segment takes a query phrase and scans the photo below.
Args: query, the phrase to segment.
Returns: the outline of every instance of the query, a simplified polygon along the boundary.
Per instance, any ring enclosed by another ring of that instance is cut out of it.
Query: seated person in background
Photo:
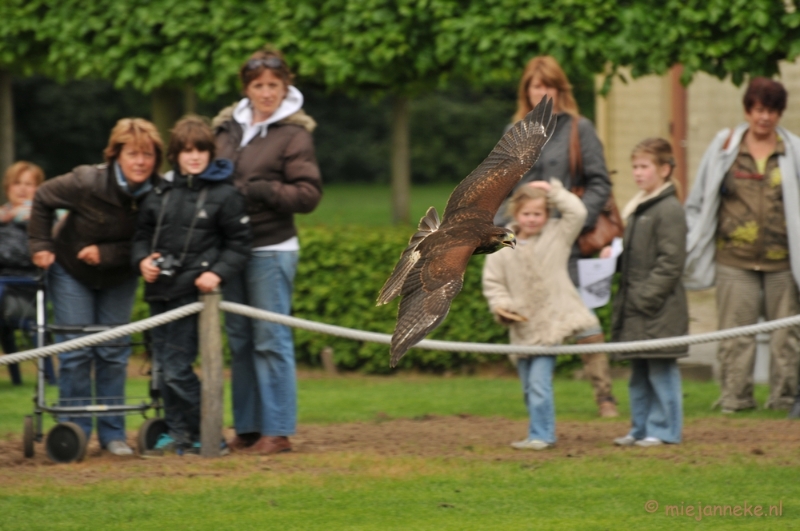
[[[175,169],[166,174],[143,204],[138,220],[132,255],[133,264],[140,270],[146,282],[145,296],[153,316],[197,301],[198,292],[209,293],[244,270],[250,253],[251,233],[243,197],[231,183],[233,164],[228,159],[214,159],[215,139],[210,127],[200,118],[190,116],[179,121],[172,130],[167,156]],[[200,382],[192,367],[198,353],[197,315],[191,315],[155,328],[151,332],[153,353],[161,369],[160,388],[168,431],[157,442],[151,455],[200,453]]]
[[[0,207],[0,277],[32,277],[36,275],[36,268],[30,258],[28,247],[27,226],[30,215],[32,201],[37,187],[44,181],[44,172],[40,167],[30,162],[18,161],[8,168],[4,176],[3,185],[8,202]],[[0,344],[4,353],[9,354],[17,352],[14,331],[25,326],[25,320],[35,319],[35,314],[31,314],[35,308],[35,287],[29,286],[0,284]],[[8,365],[13,385],[21,385],[22,381],[18,364]],[[48,380],[54,380],[51,358],[45,358],[50,362]]]

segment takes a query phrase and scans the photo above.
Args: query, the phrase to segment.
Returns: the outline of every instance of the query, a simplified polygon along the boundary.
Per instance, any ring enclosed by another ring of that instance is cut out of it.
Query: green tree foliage
[[[40,0],[1,0],[0,5],[0,68],[9,70],[17,74],[29,75],[35,71],[47,71],[45,61],[50,41],[41,40],[38,35],[41,19],[47,9],[44,2]]]
[[[513,82],[518,79],[525,64],[532,57],[538,55],[552,55],[570,72],[582,75],[601,72],[607,61],[616,62],[608,42],[623,31],[620,17],[631,4],[608,0],[487,0],[482,2],[467,2],[463,9],[453,8],[440,23],[440,31],[437,36],[437,58],[454,76],[465,79],[472,84],[503,83]],[[461,3],[449,2],[455,6]]]
[[[669,0],[652,4],[645,1],[628,3],[620,12],[620,27],[624,31],[610,37],[610,47],[613,51],[612,59],[616,65],[630,65],[634,77],[654,73],[661,74],[678,62],[684,66],[683,81],[688,83],[696,72],[705,72],[722,79],[729,75],[736,84],[742,83],[747,75],[772,76],[778,72],[778,62],[785,59],[792,60],[800,54],[800,13],[796,9],[794,0]]]
[[[687,80],[698,70],[739,82],[749,73],[772,75],[781,59],[792,59],[800,53],[800,16],[791,3],[774,0],[629,0],[487,0],[480,2],[445,0],[67,0],[57,2],[6,0],[0,3],[0,67],[46,70],[66,78],[99,77],[146,92],[158,87],[193,85],[206,100],[236,90],[235,72],[245,56],[269,41],[286,52],[301,78],[324,87],[353,94],[413,93],[462,80],[474,86],[515,80],[528,57],[544,53],[556,56],[572,72],[602,72],[607,66],[631,66],[634,76],[663,72],[675,63],[683,63]]]

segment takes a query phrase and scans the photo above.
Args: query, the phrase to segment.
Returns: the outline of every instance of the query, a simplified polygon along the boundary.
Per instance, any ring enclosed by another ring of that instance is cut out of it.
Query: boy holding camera
[[[250,253],[251,233],[243,197],[230,182],[234,166],[228,159],[214,159],[215,141],[211,128],[199,117],[186,117],[176,123],[172,131],[167,156],[174,169],[166,174],[141,205],[132,252],[132,261],[145,279],[145,299],[149,304],[153,316],[197,301],[198,292],[206,293],[214,291],[222,283],[244,270]],[[197,453],[199,449],[200,403],[200,382],[192,368],[198,353],[198,334],[197,315],[192,315],[155,328],[151,332],[153,356],[161,368],[159,387],[164,404],[165,418],[169,431],[156,442],[154,454],[175,453]]]

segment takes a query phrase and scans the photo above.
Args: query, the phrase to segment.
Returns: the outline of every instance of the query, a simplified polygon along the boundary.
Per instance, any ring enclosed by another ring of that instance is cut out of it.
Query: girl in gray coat
[[[626,222],[620,287],[614,302],[612,337],[614,341],[632,341],[685,335],[688,331],[688,311],[685,293],[681,280],[686,253],[685,246],[687,230],[683,208],[676,196],[675,185],[670,178],[674,164],[671,146],[665,139],[651,138],[640,142],[632,152],[633,176],[640,191],[623,209],[622,215]],[[682,393],[677,358],[687,356],[687,346],[620,355],[621,359],[630,359],[632,371],[629,387],[632,427],[628,435],[615,439],[617,446],[650,446],[680,442],[682,430]]]

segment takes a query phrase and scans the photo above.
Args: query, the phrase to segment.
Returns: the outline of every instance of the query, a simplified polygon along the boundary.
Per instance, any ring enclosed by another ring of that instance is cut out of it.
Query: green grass
[[[556,452],[520,455],[497,449],[497,457],[430,457],[339,452],[285,455],[271,458],[233,458],[213,460],[128,461],[121,475],[109,463],[93,464],[91,459],[80,465],[14,467],[0,471],[0,529],[166,529],[209,530],[269,528],[322,530],[415,529],[448,530],[473,529],[696,529],[791,529],[800,510],[800,487],[796,481],[798,458],[786,461],[745,453],[724,456],[712,447],[697,449],[688,444],[657,452],[603,450],[596,455],[564,456]],[[464,413],[479,416],[526,417],[517,380],[510,377],[442,377],[411,375],[326,378],[314,373],[299,380],[300,422],[324,424]],[[701,523],[688,516],[667,516],[664,505],[740,504],[783,504],[783,517],[707,517]],[[598,423],[588,383],[558,378],[555,385],[558,420]],[[12,387],[4,377],[0,383],[0,433],[17,439],[23,415],[30,413],[30,386]],[[686,420],[720,417],[708,409],[720,390],[715,383],[684,382]],[[629,412],[625,380],[614,381],[624,421]],[[786,413],[761,410],[743,414],[740,418],[781,419]],[[143,395],[148,380],[131,377],[128,384],[129,395]],[[643,509],[647,500],[658,500],[662,507],[652,515]],[[767,387],[758,385],[755,392],[760,404],[767,396]],[[130,417],[129,430],[140,422]]]
[[[367,226],[382,226],[391,224],[391,188],[387,185],[357,184],[340,184],[325,187],[322,202],[312,214],[295,216],[299,226],[318,225],[340,225],[355,224]],[[413,186],[411,196],[411,222],[415,224],[425,213],[430,206],[435,206],[441,215],[447,200],[456,184]]]
[[[518,462],[452,461],[437,459],[388,459],[381,463],[373,459],[353,457],[317,463],[324,471],[296,473],[287,477],[268,470],[225,480],[215,477],[138,478],[120,482],[97,481],[82,485],[56,483],[39,493],[28,488],[0,487],[1,529],[175,529],[210,530],[267,528],[320,530],[343,529],[454,530],[473,529],[565,529],[569,530],[644,529],[652,530],[693,529],[700,527],[693,517],[666,516],[663,506],[704,503],[739,505],[745,502],[765,505],[783,503],[783,516],[767,518],[706,517],[701,523],[708,529],[792,529],[800,506],[795,470],[785,467],[763,467],[751,462],[734,468],[689,465],[649,459],[645,468],[640,461],[618,454],[604,461],[563,460],[543,462],[534,466]],[[402,466],[408,469],[401,478],[380,477],[375,470],[387,465]],[[660,501],[659,510],[651,515],[643,509],[648,500]]]
[[[392,377],[345,376],[338,378],[307,377],[298,379],[299,422],[322,424],[372,420],[376,418],[411,418],[426,415],[447,415],[466,414],[480,416],[498,416],[519,419],[526,418],[519,382],[514,378],[412,376],[403,374]],[[589,421],[595,419],[596,411],[593,404],[591,387],[588,382],[557,377],[555,387],[556,412],[558,419]],[[0,379],[0,395],[4,403],[0,413],[0,436],[22,431],[22,418],[32,412],[33,374],[26,373],[24,386],[12,386],[7,378]],[[684,413],[687,419],[722,415],[710,410],[710,405],[718,398],[719,388],[715,382],[683,381]],[[614,392],[620,403],[620,411],[623,416],[629,415],[627,381],[615,380]],[[146,378],[128,378],[127,397],[145,397],[148,383]],[[784,411],[756,410],[738,414],[744,418],[784,418]],[[230,382],[226,382],[226,425],[231,425]],[[756,385],[756,400],[763,404],[768,395],[767,385]],[[126,428],[135,430],[142,422],[142,416],[130,416]],[[57,400],[57,388],[49,387],[46,394],[49,404]],[[53,424],[48,418],[45,427]]]

